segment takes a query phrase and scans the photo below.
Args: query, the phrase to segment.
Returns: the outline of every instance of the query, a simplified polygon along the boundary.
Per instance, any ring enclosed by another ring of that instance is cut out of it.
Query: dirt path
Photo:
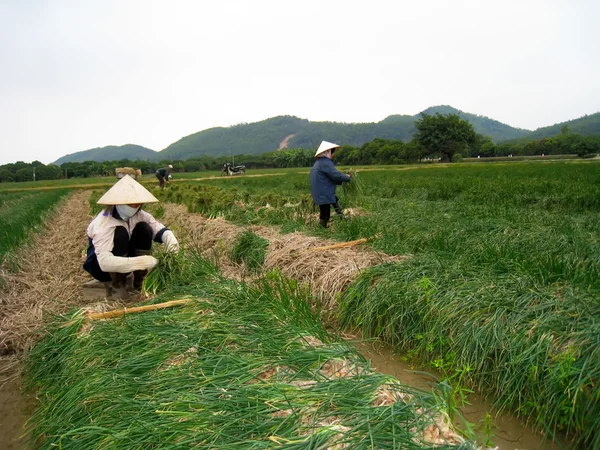
[[[288,142],[297,134],[291,134],[287,136],[280,142],[279,147],[280,150],[288,147]]]

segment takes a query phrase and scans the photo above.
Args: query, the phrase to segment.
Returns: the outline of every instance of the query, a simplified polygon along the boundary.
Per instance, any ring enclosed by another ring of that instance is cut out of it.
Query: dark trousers
[[[159,180],[159,184],[160,188],[164,188],[165,184],[165,179],[161,174],[157,172],[156,175],[157,179]]]
[[[131,257],[140,256],[149,252],[152,246],[152,237],[153,233],[149,224],[144,222],[140,222],[134,228],[130,237],[125,227],[120,226],[115,228],[112,253],[114,256],[125,257]],[[82,267],[94,278],[102,282],[110,282],[111,278],[109,273],[102,271],[97,260],[93,245],[90,239],[90,247],[88,247],[88,258]]]
[[[321,226],[326,227],[330,219],[331,209],[332,205],[337,215],[344,218],[343,211],[339,203],[339,199],[336,195],[336,202],[331,204],[319,205],[320,215],[320,222]]]

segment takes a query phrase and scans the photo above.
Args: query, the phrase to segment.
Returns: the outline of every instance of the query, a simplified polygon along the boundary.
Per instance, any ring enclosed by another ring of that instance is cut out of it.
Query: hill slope
[[[314,122],[293,116],[279,116],[253,123],[245,123],[229,127],[215,127],[192,134],[181,139],[158,153],[143,147],[129,145],[118,147],[112,146],[88,150],[71,154],[59,159],[56,164],[73,161],[78,162],[89,160],[99,161],[129,159],[168,160],[186,159],[205,155],[212,156],[224,156],[240,154],[259,154],[278,149],[283,141],[288,137],[287,148],[316,148],[323,139],[341,144],[359,146],[376,138],[410,141],[415,131],[414,121],[422,116],[418,115],[391,115],[379,122],[364,123]],[[477,132],[489,136],[496,142],[526,137],[532,132],[528,130],[518,129],[486,117],[463,112],[450,106],[443,105],[429,108],[422,112],[433,114],[438,112],[444,114],[455,113],[472,123]]]
[[[490,136],[495,142],[504,141],[517,138],[524,137],[530,134],[530,130],[515,128],[493,119],[487,117],[464,112],[447,105],[441,105],[428,108],[422,113],[431,114],[439,113],[442,114],[458,114],[461,118],[470,122],[473,126],[476,132],[483,135]],[[414,117],[419,118],[420,114]]]
[[[66,155],[58,159],[54,164],[59,165],[68,162],[75,162],[94,161],[101,162],[105,161],[126,159],[135,160],[150,160],[155,158],[157,153],[156,151],[140,146],[132,144],[128,144],[120,146],[110,146],[95,148]]]
[[[254,123],[238,125],[226,128],[221,127],[208,129],[183,138],[156,154],[160,159],[183,159],[205,155],[218,156],[233,154],[259,154],[278,149],[280,143],[287,137],[294,135],[287,144],[287,148],[316,148],[323,139],[342,144],[359,146],[376,138],[410,140],[415,131],[414,120],[421,118],[419,114],[414,116],[406,115],[391,115],[379,122],[364,123],[314,122],[292,116],[280,116]],[[491,136],[496,141],[512,139],[527,135],[531,131],[514,128],[489,118],[462,112],[450,106],[436,106],[423,111],[429,114],[439,112],[443,114],[455,113],[472,123],[477,132]]]
[[[206,155],[213,156],[243,154],[258,154],[278,149],[280,144],[287,136],[301,132],[311,122],[292,116],[280,116],[253,123],[235,125],[230,127],[215,127],[187,136],[172,144],[157,154],[157,158],[164,159],[184,159]]]
[[[594,135],[600,137],[600,112],[590,115],[586,115],[580,118],[537,129],[526,136],[526,140],[538,140],[547,137],[554,136],[560,134],[564,126],[567,126],[570,133],[585,135]]]

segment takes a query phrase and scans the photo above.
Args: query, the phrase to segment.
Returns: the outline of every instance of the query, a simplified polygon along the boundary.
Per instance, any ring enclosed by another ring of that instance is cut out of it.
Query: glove
[[[110,252],[103,252],[96,255],[100,268],[105,272],[128,273],[140,270],[151,270],[158,264],[158,260],[152,256],[148,255],[135,257],[119,257],[115,256]]]
[[[168,230],[164,232],[162,236],[162,240],[163,244],[165,244],[167,251],[171,252],[175,252],[179,251],[179,244],[172,231]]]

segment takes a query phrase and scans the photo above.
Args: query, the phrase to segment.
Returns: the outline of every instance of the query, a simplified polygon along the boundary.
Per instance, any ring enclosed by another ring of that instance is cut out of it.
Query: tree
[[[47,166],[43,165],[36,166],[35,170],[36,180],[49,180],[58,179],[61,174],[60,168],[56,166],[51,164]]]
[[[33,168],[29,167],[25,167],[17,170],[15,176],[16,181],[33,181]]]
[[[422,118],[415,121],[415,125],[417,129],[414,137],[426,150],[430,156],[439,155],[441,156],[442,161],[449,162],[455,153],[469,154],[469,148],[477,142],[477,134],[471,124],[465,120],[463,120],[456,114],[443,115],[439,113],[432,115],[422,113]]]
[[[14,175],[10,170],[6,169],[0,169],[0,182],[11,182],[15,181],[15,179]]]

